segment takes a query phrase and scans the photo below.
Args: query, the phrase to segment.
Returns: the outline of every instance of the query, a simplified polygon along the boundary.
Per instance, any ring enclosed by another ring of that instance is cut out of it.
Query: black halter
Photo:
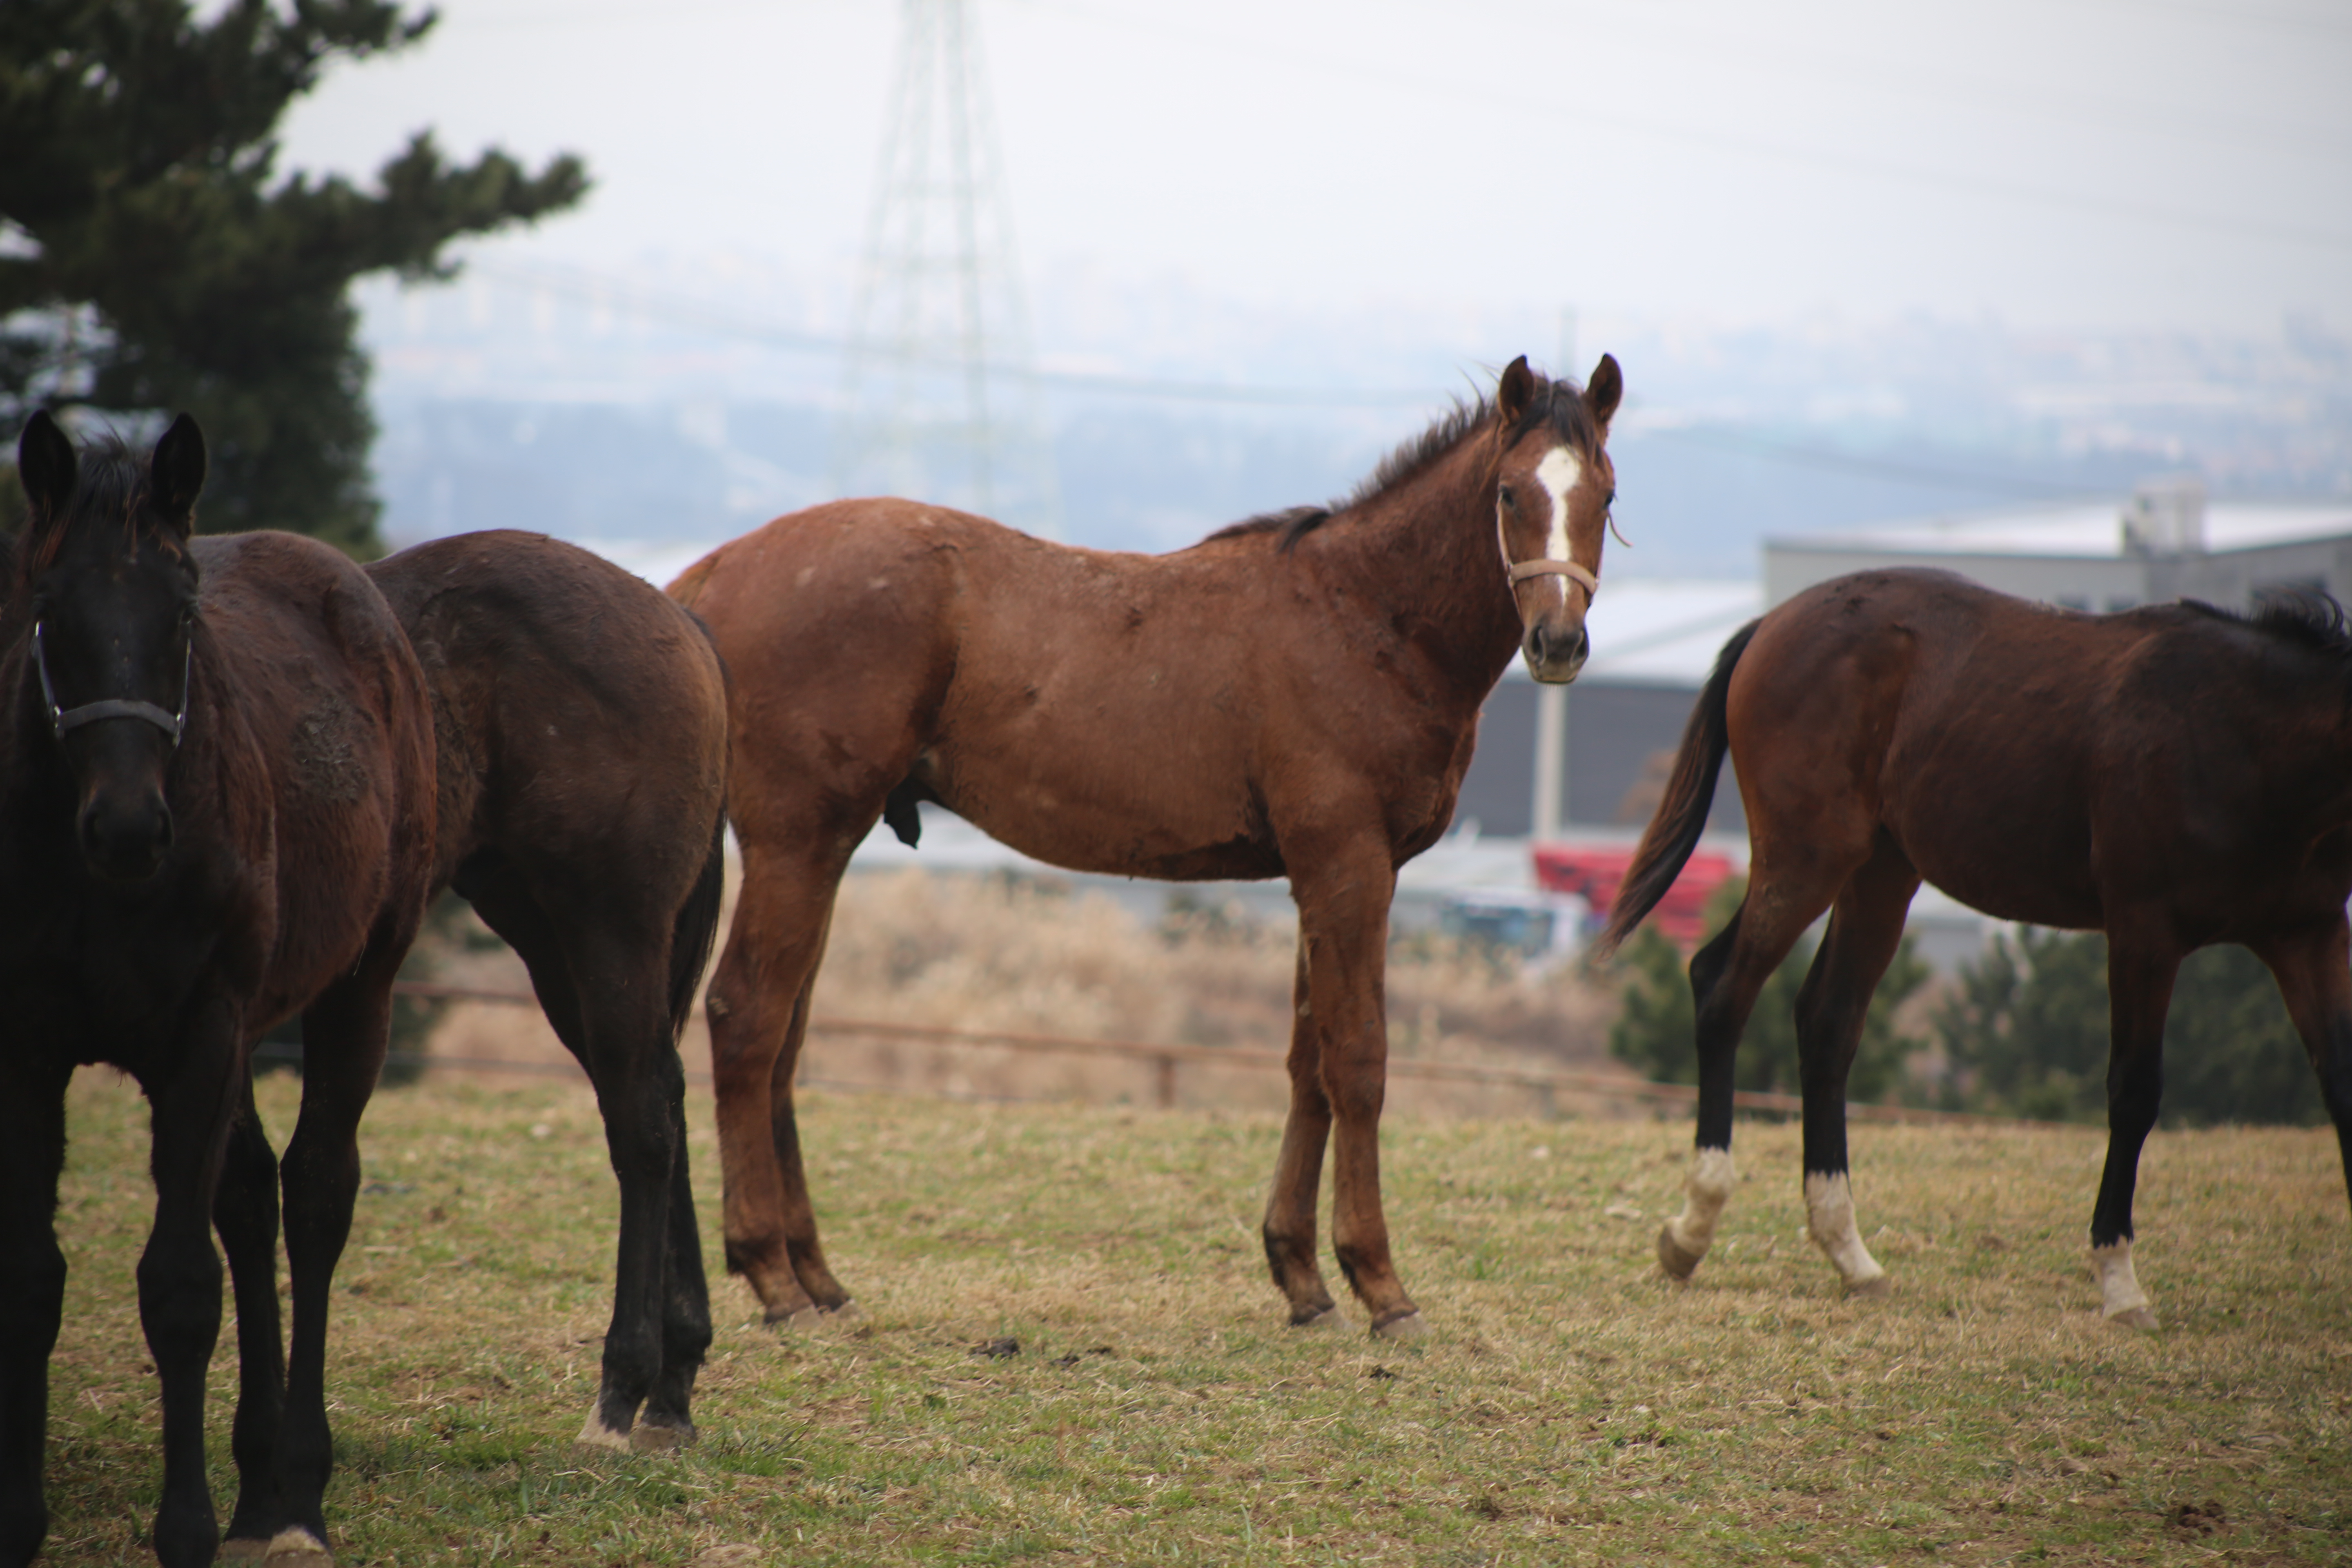
[[[33,630],[35,658],[46,707],[56,736],[61,741],[68,731],[92,723],[119,718],[136,718],[164,731],[176,749],[184,733],[191,687],[193,637],[189,641],[184,658],[183,687],[179,712],[172,713],[151,702],[133,699],[107,699],[62,710],[57,700],[46,658],[42,623],[37,619]]]

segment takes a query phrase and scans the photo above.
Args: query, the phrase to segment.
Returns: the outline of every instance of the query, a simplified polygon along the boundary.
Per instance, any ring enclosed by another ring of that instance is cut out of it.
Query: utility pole
[[[835,443],[832,482],[837,495],[891,493],[969,509],[1050,537],[1059,533],[1059,497],[1031,354],[1027,318],[971,0],[902,0],[899,49],[864,252]]]
[[[1531,836],[1536,842],[1557,841],[1569,819],[1568,762],[1568,686],[1539,683],[1538,692]],[[1560,351],[1554,374],[1564,378],[1572,374],[1576,350],[1576,313],[1573,307],[1563,307],[1560,313]]]

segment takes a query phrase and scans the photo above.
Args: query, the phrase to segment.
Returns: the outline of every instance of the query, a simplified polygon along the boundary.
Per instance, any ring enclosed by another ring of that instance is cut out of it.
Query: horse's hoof
[[[629,1434],[628,1447],[635,1452],[653,1453],[676,1451],[690,1446],[698,1438],[698,1432],[690,1423],[674,1424],[640,1421]]]
[[[2150,1306],[2138,1306],[2106,1314],[2105,1321],[2120,1327],[2145,1331],[2154,1331],[2159,1328],[2158,1319]]]
[[[771,1310],[763,1315],[763,1323],[779,1333],[809,1331],[818,1327],[825,1316],[824,1310],[811,1300],[791,1309]]]
[[[264,1563],[271,1544],[269,1539],[257,1537],[232,1537],[222,1542],[215,1555],[215,1563]]]
[[[316,1536],[303,1527],[290,1527],[280,1531],[268,1542],[262,1560],[266,1568],[333,1568],[333,1557],[327,1546]]]
[[[625,1453],[632,1451],[635,1445],[631,1431],[617,1430],[604,1424],[598,1412],[593,1408],[575,1441],[580,1445]]]
[[[1426,1332],[1426,1323],[1416,1309],[1408,1308],[1395,1316],[1374,1323],[1370,1332],[1376,1337],[1399,1340],[1417,1339]]]
[[[1657,1238],[1657,1253],[1661,1268],[1668,1278],[1680,1281],[1688,1281],[1703,1258],[1703,1254],[1690,1252],[1676,1242],[1670,1225],[1662,1228]]]
[[[1290,1325],[1293,1329],[1307,1331],[1328,1331],[1348,1328],[1349,1321],[1339,1306],[1331,1305],[1303,1318],[1294,1316]]]
[[[1893,1295],[1895,1288],[1892,1277],[1884,1273],[1863,1279],[1846,1282],[1845,1294],[1848,1299],[1873,1300],[1887,1299]]]
[[[867,1315],[855,1298],[845,1298],[839,1305],[832,1308],[820,1308],[821,1321],[835,1325],[850,1323],[863,1319]]]

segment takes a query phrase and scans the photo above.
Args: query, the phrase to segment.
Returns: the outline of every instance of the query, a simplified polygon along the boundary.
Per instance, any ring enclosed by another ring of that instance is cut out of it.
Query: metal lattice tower
[[[1050,537],[1059,531],[1058,491],[1032,363],[1028,326],[971,0],[903,0],[899,54],[864,254],[835,450],[833,482],[837,495],[890,493],[967,508]]]

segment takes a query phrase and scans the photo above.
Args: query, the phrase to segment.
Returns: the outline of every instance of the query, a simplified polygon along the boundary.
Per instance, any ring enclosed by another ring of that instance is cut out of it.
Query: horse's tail
[[[1725,645],[1690,716],[1664,795],[1636,850],[1596,946],[1601,955],[1612,952],[1667,893],[1696,847],[1709,815],[1723,758],[1728,750],[1727,714],[1727,689],[1735,668],[1760,623],[1749,622]]]
[[[669,996],[669,1008],[674,1038],[682,1032],[690,1016],[698,984],[715,945],[723,893],[726,815],[723,809],[717,815],[709,849],[701,873],[677,915],[673,932]]]
[[[728,826],[728,788],[722,787],[706,861],[695,885],[678,912],[673,933],[669,1000],[673,1036],[680,1035],[690,1016],[696,992],[715,945],[723,895],[726,833]],[[671,592],[710,652],[719,675],[722,703],[732,710],[732,674],[719,651],[709,625],[691,605],[692,594],[698,590],[716,554],[715,551],[672,584]],[[731,750],[724,763],[731,773]]]

